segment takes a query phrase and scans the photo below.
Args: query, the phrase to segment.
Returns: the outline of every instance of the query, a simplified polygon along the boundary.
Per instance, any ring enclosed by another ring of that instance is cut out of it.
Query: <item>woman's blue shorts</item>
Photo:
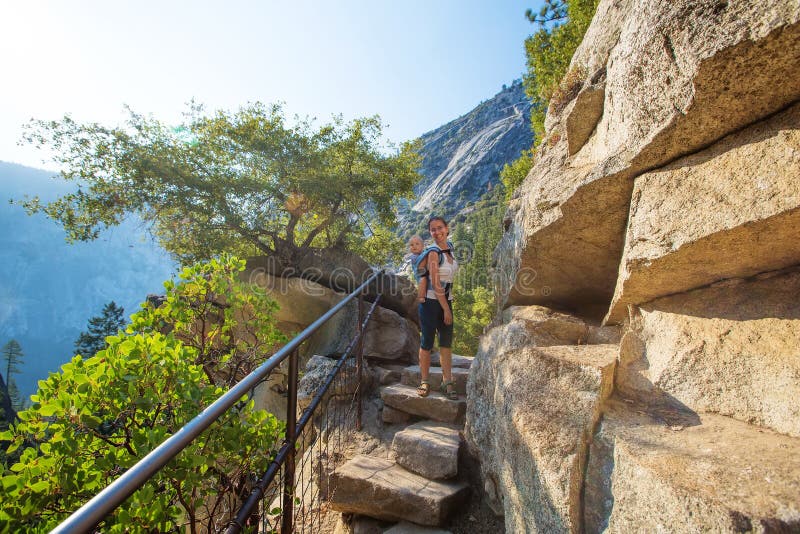
[[[425,302],[418,304],[418,310],[421,327],[421,341],[420,345],[423,350],[431,350],[433,346],[436,332],[439,334],[439,348],[450,348],[452,343],[453,333],[453,324],[447,325],[444,324],[444,315],[443,310],[437,299],[426,298]],[[448,300],[448,304],[452,315],[452,301]]]

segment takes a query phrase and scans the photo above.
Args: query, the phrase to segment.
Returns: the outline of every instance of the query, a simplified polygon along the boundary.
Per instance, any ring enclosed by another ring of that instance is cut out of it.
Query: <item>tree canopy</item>
[[[285,338],[276,328],[274,316],[277,304],[264,293],[256,292],[238,279],[245,262],[225,256],[184,269],[178,282],[168,282],[166,300],[157,308],[148,302],[132,318],[126,330],[108,338],[104,348],[88,360],[79,355],[41,382],[30,409],[18,413],[19,422],[0,434],[0,443],[8,445],[6,465],[1,466],[0,523],[12,532],[47,532],[222,395],[236,378],[263,362]],[[231,513],[249,494],[253,478],[264,472],[278,444],[283,425],[271,414],[255,408],[253,401],[245,397],[106,518],[100,528],[104,532],[135,532],[222,531]]]
[[[594,14],[599,0],[546,0],[541,10],[536,15],[529,9],[525,14],[532,23],[539,25],[539,29],[525,41],[527,64],[527,72],[524,79],[527,94],[532,101],[531,121],[537,144],[543,142],[544,126],[544,119],[549,102],[567,73],[570,62],[575,51],[582,40]]]
[[[22,202],[29,213],[43,212],[64,226],[68,240],[93,240],[105,228],[119,223],[129,213],[139,213],[152,227],[162,246],[183,263],[209,258],[224,251],[241,255],[286,254],[298,248],[339,246],[357,251],[363,239],[393,224],[396,201],[412,196],[420,160],[414,143],[405,143],[398,149],[382,141],[383,124],[377,115],[345,122],[340,117],[320,126],[300,118],[289,126],[279,105],[249,104],[234,112],[218,111],[206,114],[201,106],[191,104],[182,124],[175,128],[131,110],[125,126],[113,128],[94,123],[80,124],[68,116],[57,122],[33,121],[24,137],[30,144],[51,149],[64,179],[77,182],[77,190],[45,205],[36,198]]]

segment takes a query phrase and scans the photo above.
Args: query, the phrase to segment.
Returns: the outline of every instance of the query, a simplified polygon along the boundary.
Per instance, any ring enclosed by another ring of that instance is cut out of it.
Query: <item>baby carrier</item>
[[[441,249],[436,245],[434,244],[427,247],[422,251],[412,263],[412,268],[416,281],[418,282],[423,278],[429,277],[429,272],[427,265],[423,272],[420,272],[419,266],[432,250],[438,252],[438,263],[441,267],[444,261],[446,252],[454,253],[454,245],[449,240],[447,243],[448,249]],[[446,298],[449,298],[451,283],[445,283],[444,286]]]

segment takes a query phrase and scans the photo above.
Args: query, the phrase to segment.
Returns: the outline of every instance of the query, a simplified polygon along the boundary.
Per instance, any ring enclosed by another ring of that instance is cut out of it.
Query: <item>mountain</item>
[[[54,173],[8,163],[0,162],[0,292],[0,347],[13,338],[20,343],[25,355],[20,374],[14,378],[24,397],[36,392],[36,383],[71,359],[75,340],[86,327],[89,318],[100,314],[103,305],[112,300],[124,307],[126,317],[135,312],[148,293],[162,293],[162,282],[169,278],[176,267],[165,251],[149,238],[141,221],[129,217],[122,225],[107,230],[94,242],[69,244],[65,242],[63,229],[43,215],[28,216],[21,206],[9,204],[8,200],[38,195],[44,200],[51,200],[70,191],[75,185],[53,178]]]
[[[468,113],[422,136],[422,164],[420,169],[423,179],[415,186],[416,200],[403,206],[399,218],[399,234],[405,236],[417,231],[431,214],[441,215],[449,220],[469,207],[499,183],[499,172],[505,164],[518,158],[522,150],[531,148],[534,139],[530,127],[530,103],[519,80],[515,80],[512,84]]]

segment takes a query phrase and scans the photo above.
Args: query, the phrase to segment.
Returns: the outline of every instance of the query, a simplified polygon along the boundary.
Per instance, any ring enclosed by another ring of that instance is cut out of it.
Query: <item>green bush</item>
[[[166,303],[157,309],[145,303],[141,312],[134,315],[126,333],[106,338],[107,346],[88,360],[78,356],[41,382],[31,408],[19,413],[19,423],[0,435],[0,439],[9,442],[8,454],[22,451],[14,464],[3,467],[0,501],[0,523],[13,532],[48,532],[225,392],[237,365],[253,366],[264,357],[254,349],[260,343],[273,344],[279,340],[272,317],[276,305],[266,297],[247,291],[237,278],[245,263],[229,256],[185,269],[178,284],[168,282]],[[192,531],[223,518],[229,505],[248,493],[245,486],[254,474],[265,471],[283,427],[271,413],[254,409],[253,400],[243,399],[109,516],[102,525],[103,532],[174,532],[188,527]],[[239,338],[237,334],[251,319],[239,319],[245,310],[262,323],[259,340]],[[219,312],[210,319],[212,307]]]

